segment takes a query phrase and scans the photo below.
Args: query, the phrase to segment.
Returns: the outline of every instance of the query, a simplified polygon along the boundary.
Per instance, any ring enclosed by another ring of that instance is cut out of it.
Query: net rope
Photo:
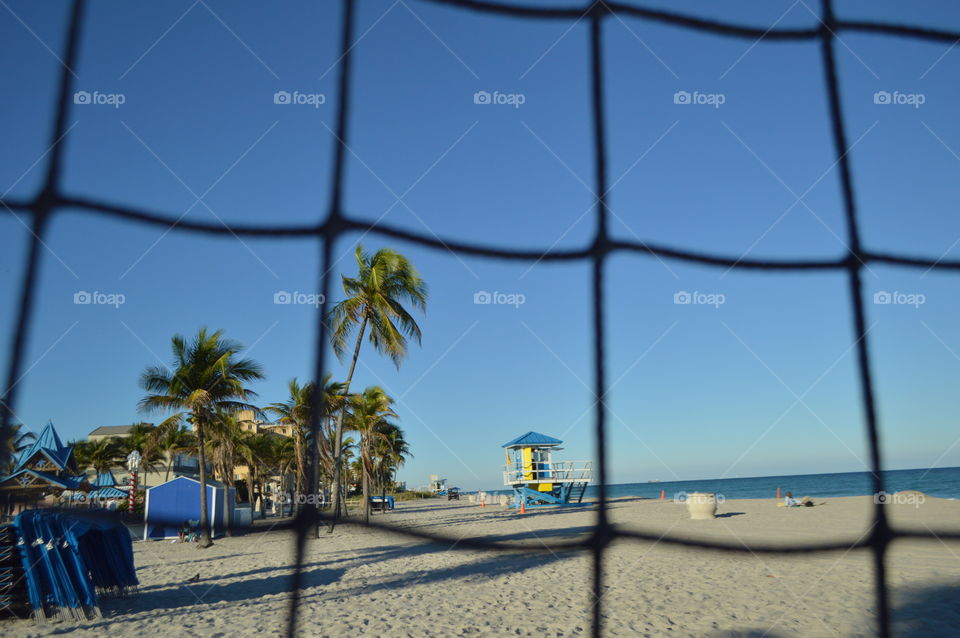
[[[319,289],[329,299],[332,246],[340,236],[358,231],[464,255],[522,262],[589,262],[591,266],[592,347],[593,389],[595,396],[594,432],[598,473],[596,520],[588,537],[582,540],[508,544],[468,538],[463,539],[371,521],[368,527],[388,531],[399,536],[449,545],[458,550],[549,553],[578,550],[592,555],[592,636],[603,636],[604,554],[612,542],[649,542],[729,553],[788,555],[863,550],[871,553],[874,573],[876,631],[881,638],[891,636],[889,593],[885,557],[889,546],[895,539],[960,540],[960,530],[945,529],[923,532],[892,527],[882,504],[877,501],[869,531],[855,541],[832,541],[791,546],[701,540],[614,527],[608,519],[605,338],[604,267],[609,255],[624,252],[732,269],[847,272],[857,367],[874,493],[885,492],[866,323],[862,270],[872,263],[943,270],[960,270],[960,261],[873,250],[862,245],[834,46],[839,33],[853,32],[949,43],[960,41],[960,33],[889,23],[837,18],[831,0],[822,0],[818,26],[807,28],[759,28],[615,2],[596,1],[581,7],[549,7],[499,4],[482,0],[415,0],[425,3],[515,19],[585,21],[589,30],[590,86],[596,229],[590,244],[574,249],[513,249],[416,232],[381,222],[371,224],[350,216],[342,207],[349,124],[356,0],[341,0],[340,57],[332,182],[325,215],[316,223],[279,225],[211,223],[179,218],[176,214],[66,193],[62,191],[63,144],[75,78],[72,73],[80,46],[86,0],[74,0],[71,10],[46,174],[35,199],[0,199],[4,213],[29,215],[30,235],[8,357],[1,432],[10,432],[35,303],[42,246],[52,217],[66,209],[196,234],[286,238],[312,237],[320,244]],[[688,249],[639,240],[633,241],[610,237],[605,193],[608,189],[602,22],[615,15],[733,38],[778,41],[819,41],[831,132],[839,175],[847,245],[844,255],[831,259],[757,259]],[[296,635],[306,544],[321,523],[334,520],[309,502],[293,520],[275,526],[295,532],[294,571],[291,581],[287,634]],[[315,379],[320,379],[326,370],[325,303],[316,317]],[[316,485],[319,475],[317,454],[311,453],[309,485]],[[310,429],[315,441],[323,415],[315,409]],[[353,521],[339,520],[338,524],[355,525]]]

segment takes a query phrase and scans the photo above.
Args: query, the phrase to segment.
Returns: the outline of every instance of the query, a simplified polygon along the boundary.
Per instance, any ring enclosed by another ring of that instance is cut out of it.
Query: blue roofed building
[[[0,500],[4,513],[10,514],[43,501],[48,496],[58,497],[66,490],[89,490],[86,475],[79,470],[71,447],[64,445],[52,423],[48,423],[32,443],[21,452],[10,474],[0,478]]]

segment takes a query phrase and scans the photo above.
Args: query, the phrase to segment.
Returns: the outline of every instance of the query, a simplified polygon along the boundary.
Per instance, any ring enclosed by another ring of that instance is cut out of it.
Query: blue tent
[[[118,484],[115,477],[109,469],[104,472],[99,473],[91,485],[96,488],[107,487],[114,487]]]
[[[145,513],[146,526],[144,536],[145,540],[157,540],[177,537],[179,529],[184,520],[200,520],[200,488],[198,480],[183,475],[148,489],[146,494]],[[211,527],[211,533],[216,536],[224,532],[226,524],[226,508],[230,507],[231,516],[235,502],[235,488],[228,489],[222,483],[207,480],[207,496]]]

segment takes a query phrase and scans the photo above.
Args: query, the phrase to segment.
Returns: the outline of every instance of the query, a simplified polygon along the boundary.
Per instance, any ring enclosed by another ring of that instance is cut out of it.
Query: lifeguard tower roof
[[[534,431],[530,431],[504,444],[503,448],[521,447],[536,446],[550,446],[563,444],[561,440]]]

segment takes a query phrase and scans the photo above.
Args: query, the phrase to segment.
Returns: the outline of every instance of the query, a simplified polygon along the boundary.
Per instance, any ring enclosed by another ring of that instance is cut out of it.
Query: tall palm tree
[[[265,407],[264,411],[277,417],[277,422],[283,424],[291,426],[294,445],[295,491],[298,496],[307,492],[306,480],[307,476],[306,459],[307,453],[306,441],[311,422],[312,408],[312,401],[315,385],[312,381],[301,385],[295,377],[288,384],[289,397],[285,402],[273,403]],[[315,486],[311,486],[310,490],[315,490]]]
[[[204,548],[212,545],[206,487],[205,427],[216,419],[218,413],[232,413],[246,409],[258,411],[249,401],[257,395],[244,384],[263,378],[261,366],[254,360],[237,358],[243,347],[237,342],[223,338],[223,331],[208,332],[206,328],[201,328],[196,336],[188,342],[186,338],[178,334],[171,339],[173,366],[150,366],[141,374],[140,385],[148,394],[139,402],[140,409],[147,413],[178,412],[184,414],[193,427],[196,436],[199,466],[201,539],[199,545]]]
[[[332,482],[334,474],[335,456],[333,442],[335,438],[336,414],[342,408],[346,398],[344,391],[344,383],[332,380],[332,375],[328,373],[322,377],[320,385],[322,405],[320,428],[318,442],[310,441],[310,445],[315,445],[322,473]]]
[[[373,452],[375,463],[375,476],[380,488],[381,496],[385,499],[388,487],[392,485],[396,471],[411,456],[409,445],[405,438],[404,432],[398,425],[385,421],[381,426],[380,435],[375,444]]]
[[[393,400],[380,386],[371,386],[366,388],[362,394],[354,395],[350,398],[350,407],[349,428],[359,433],[361,437],[360,443],[361,478],[364,518],[364,522],[368,524],[370,514],[371,478],[374,473],[373,449],[380,444],[384,433],[390,424],[388,419],[398,417],[392,408]]]
[[[278,437],[271,433],[254,433],[250,432],[242,436],[236,448],[237,453],[249,469],[249,473],[247,485],[248,493],[248,498],[251,504],[251,509],[255,508],[255,487],[259,490],[261,496],[260,505],[260,513],[263,518],[265,503],[265,480],[272,472],[274,440]]]
[[[241,456],[237,450],[243,445],[245,433],[237,416],[228,412],[218,412],[215,419],[209,423],[211,443],[213,450],[214,467],[219,479],[225,486],[226,491],[225,498],[229,499],[231,490],[235,490],[235,468]],[[227,536],[233,536],[233,528],[232,506],[225,509],[225,527]],[[234,491],[234,500],[237,495]]]
[[[407,353],[407,338],[412,337],[420,344],[422,331],[402,303],[408,302],[414,307],[425,311],[427,298],[427,287],[412,263],[397,251],[384,248],[371,255],[363,251],[362,245],[358,245],[354,251],[359,273],[354,277],[342,276],[342,287],[347,297],[331,309],[331,341],[338,358],[344,359],[348,350],[350,336],[356,331],[356,339],[347,376],[344,385],[343,393],[348,394],[365,333],[369,326],[369,340],[377,352],[389,356],[398,368]],[[336,452],[334,462],[334,517],[339,516],[341,496],[340,483],[340,451],[346,407],[339,410],[334,436],[333,448]]]

